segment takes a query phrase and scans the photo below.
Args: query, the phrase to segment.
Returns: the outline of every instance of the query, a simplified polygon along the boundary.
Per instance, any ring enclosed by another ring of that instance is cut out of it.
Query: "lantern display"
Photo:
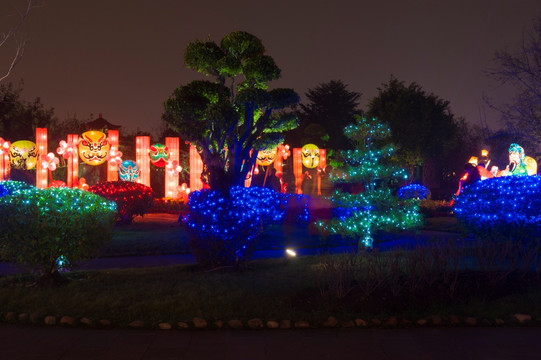
[[[316,145],[312,144],[307,144],[302,147],[301,151],[302,163],[305,167],[310,168],[315,168],[319,165],[320,157],[320,151],[318,147]]]
[[[121,180],[126,181],[134,182],[139,178],[140,172],[139,166],[134,161],[130,160],[124,160],[119,166],[119,176]]]
[[[79,155],[84,162],[89,165],[94,165],[92,166],[103,164],[107,160],[107,156],[110,148],[110,144],[108,140],[106,135],[102,132],[92,130],[94,131],[88,131],[82,134],[82,138],[79,143],[78,148]]]
[[[256,165],[267,166],[273,163],[276,157],[277,152],[277,148],[273,148],[273,149],[260,150],[258,153],[256,162],[258,164]]]
[[[151,145],[149,151],[149,156],[153,164],[158,167],[164,167],[169,159],[170,157],[169,148],[165,145],[160,143],[156,143],[156,144]]]
[[[15,142],[11,144],[10,151],[10,160],[12,167],[16,169],[29,170],[35,167],[37,163],[38,155],[38,149],[35,143],[31,141],[25,140],[21,140]]]

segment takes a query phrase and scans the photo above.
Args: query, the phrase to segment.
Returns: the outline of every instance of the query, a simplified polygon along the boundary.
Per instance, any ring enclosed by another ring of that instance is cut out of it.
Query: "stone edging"
[[[541,325],[541,318],[533,320],[531,315],[518,313],[511,316],[508,320],[498,319],[484,319],[468,316],[449,315],[449,316],[432,315],[415,320],[392,317],[384,319],[375,318],[368,320],[360,318],[345,320],[340,320],[332,316],[322,323],[318,324],[311,324],[307,321],[277,320],[263,320],[256,318],[245,321],[234,319],[226,321],[221,320],[209,321],[205,319],[196,317],[188,321],[179,321],[175,324],[170,322],[160,322],[152,325],[141,320],[135,320],[124,326],[119,325],[108,319],[94,320],[86,317],[78,318],[67,316],[44,315],[39,313],[25,313],[7,312],[0,314],[0,322],[10,323],[44,325],[55,326],[101,328],[111,328],[115,327],[139,329],[182,330],[239,329],[251,330],[272,329],[307,329],[330,328],[398,328],[453,326],[463,327],[482,326],[507,326],[526,325],[537,326]]]

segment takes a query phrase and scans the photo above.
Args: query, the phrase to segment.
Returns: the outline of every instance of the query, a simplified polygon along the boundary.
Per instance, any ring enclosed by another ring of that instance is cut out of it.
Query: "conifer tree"
[[[336,169],[331,175],[331,180],[336,184],[338,189],[346,189],[346,184],[362,184],[363,191],[359,193],[351,193],[344,190],[337,190],[331,197],[334,207],[333,217],[327,221],[318,221],[316,225],[322,230],[330,234],[339,234],[346,237],[359,238],[359,250],[373,247],[373,232],[379,230],[389,231],[406,229],[420,226],[421,218],[416,200],[411,199],[403,200],[399,199],[393,190],[399,181],[408,178],[405,170],[390,161],[394,149],[390,142],[391,132],[387,125],[375,118],[369,119],[356,115],[354,124],[348,126],[344,129],[344,133],[355,146],[355,150],[340,151],[344,164],[343,168]]]

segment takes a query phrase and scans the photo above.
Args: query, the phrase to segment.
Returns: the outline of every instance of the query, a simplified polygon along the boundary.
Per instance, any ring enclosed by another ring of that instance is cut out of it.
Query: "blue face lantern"
[[[134,161],[130,160],[124,160],[119,166],[119,176],[121,180],[126,181],[135,182],[137,178],[138,178],[140,174],[140,170],[138,165]]]

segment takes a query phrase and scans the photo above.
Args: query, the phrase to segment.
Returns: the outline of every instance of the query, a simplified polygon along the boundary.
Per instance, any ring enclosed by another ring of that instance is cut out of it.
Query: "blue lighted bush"
[[[58,274],[59,265],[58,260],[64,258],[64,265],[68,268],[74,266],[79,261],[94,256],[103,244],[112,238],[116,211],[115,204],[97,195],[83,190],[67,188],[51,188],[42,190],[33,188],[0,198],[0,256],[5,260],[23,265],[42,274],[43,279],[54,279]]]
[[[284,214],[279,196],[274,190],[256,187],[247,188],[241,187],[232,187],[227,197],[216,191],[199,191],[191,193],[189,197],[190,213],[185,219],[190,235],[190,247],[198,263],[204,267],[217,267],[222,266],[243,267],[252,256],[255,246],[264,226],[272,222],[281,220]]]
[[[430,192],[428,188],[422,185],[418,184],[410,184],[399,188],[397,195],[400,200],[414,199],[423,200],[429,198]]]
[[[503,239],[514,240],[526,240],[538,238],[541,230],[541,176],[507,176],[479,181],[465,188],[457,198],[454,207],[454,213],[470,234],[480,239],[488,239],[499,240]]]
[[[23,190],[34,188],[35,187],[25,182],[20,181],[16,181],[8,180],[6,181],[0,181],[0,186],[4,188],[7,192],[3,196],[13,194]],[[1,190],[0,193],[0,197],[2,197],[2,192]]]
[[[154,201],[152,188],[139,183],[124,181],[108,181],[91,186],[88,190],[107,199],[115,202],[117,207],[117,222],[120,223],[130,224],[135,216],[142,216],[150,212]]]

